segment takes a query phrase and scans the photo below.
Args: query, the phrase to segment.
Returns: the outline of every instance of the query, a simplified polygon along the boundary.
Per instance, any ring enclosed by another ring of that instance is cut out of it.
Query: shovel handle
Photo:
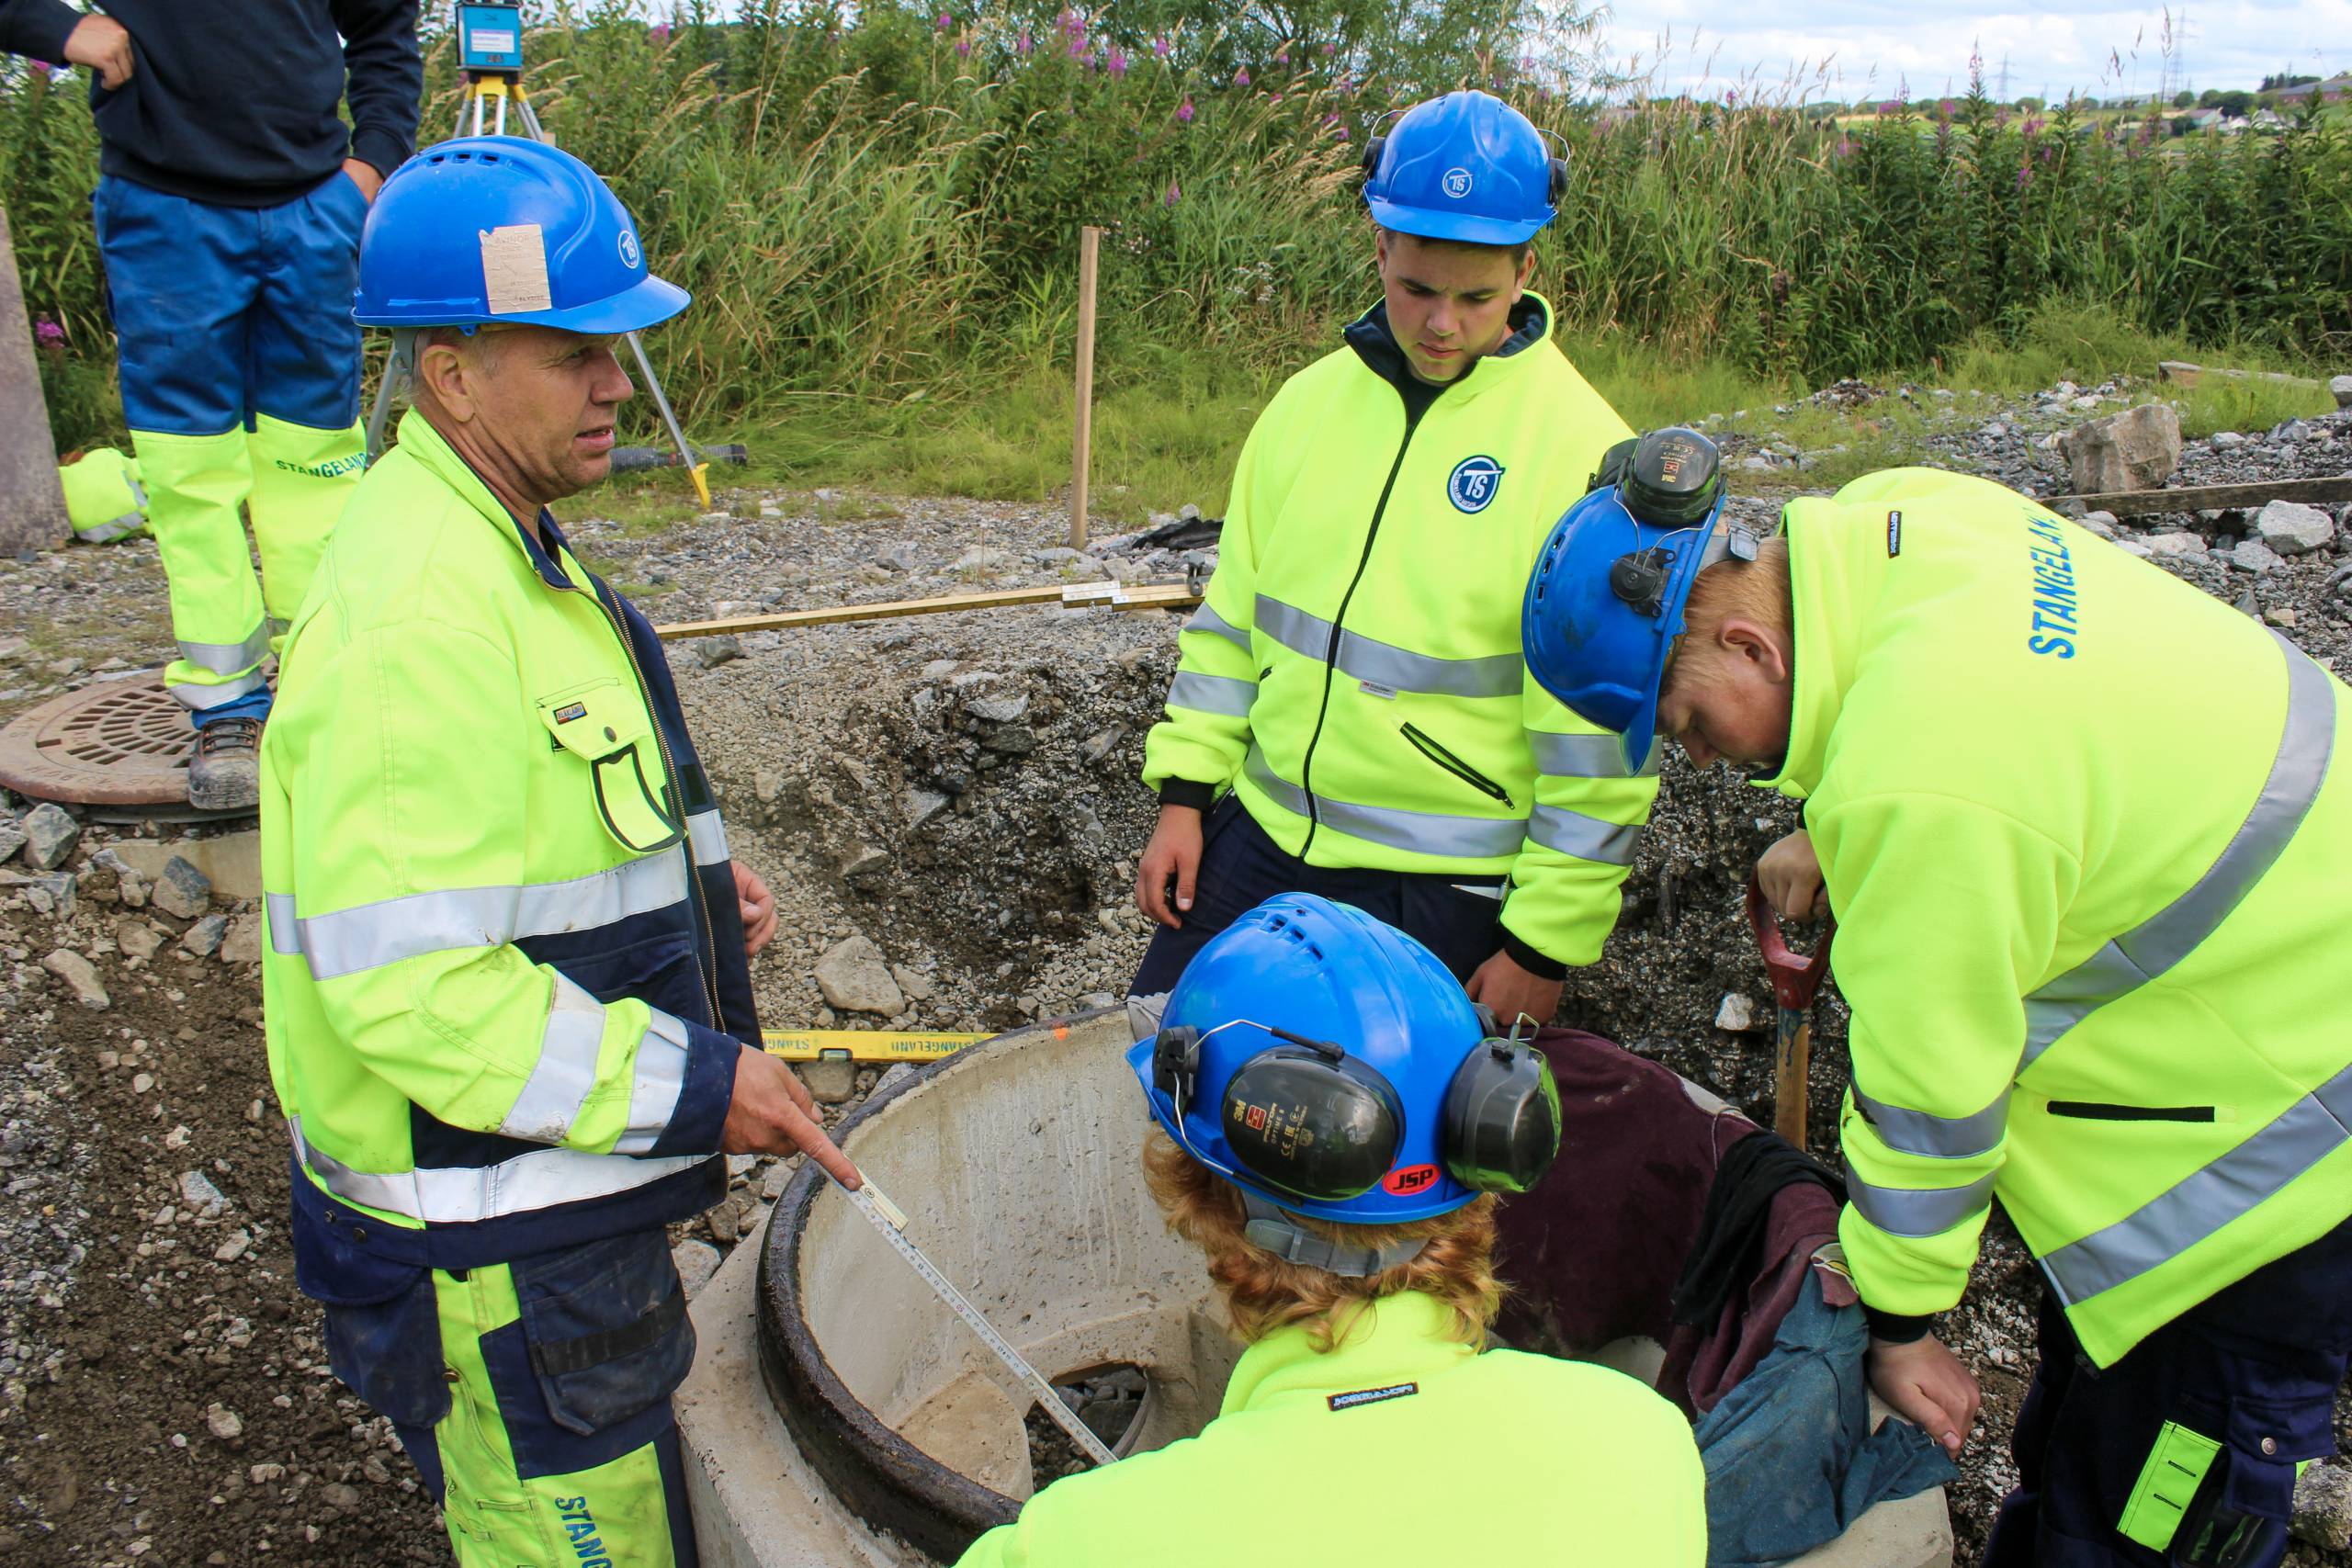
[[[1783,938],[1778,917],[1752,874],[1746,892],[1746,910],[1759,946],[1779,1008],[1801,1010],[1809,1009],[1821,983],[1829,973],[1831,949],[1836,929],[1835,918],[1825,918],[1823,934],[1815,950],[1809,957],[1792,953]]]

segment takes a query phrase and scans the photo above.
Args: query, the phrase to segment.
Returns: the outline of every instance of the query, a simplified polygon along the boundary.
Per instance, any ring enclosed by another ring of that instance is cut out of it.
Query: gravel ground
[[[252,908],[221,899],[192,905],[103,863],[119,830],[90,824],[61,869],[76,878],[67,904],[16,852],[0,869],[0,1563],[334,1563],[340,1568],[448,1562],[435,1519],[386,1428],[326,1373],[316,1310],[294,1291],[284,1224],[287,1166],[262,1055]],[[672,649],[688,714],[728,813],[737,855],[767,876],[782,906],[778,939],[755,969],[769,1025],[995,1029],[1109,1001],[1122,991],[1148,934],[1129,898],[1135,859],[1155,814],[1135,774],[1173,660],[1175,618],[1163,611],[1007,610],[684,642]],[[583,520],[574,543],[659,622],[1017,585],[1180,579],[1190,558],[1101,541],[1082,558],[1062,547],[1057,510],[996,503],[739,491],[720,497],[732,513],[662,527]],[[1692,772],[1675,757],[1603,963],[1573,976],[1562,1016],[1623,1040],[1759,1112],[1770,1106],[1767,1037],[1713,1027],[1725,996],[1744,995],[1768,1030],[1771,1008],[1739,908],[1747,866],[1794,818],[1778,797]],[[168,651],[153,547],[144,539],[0,564],[0,721],[61,690],[161,661]],[[2130,519],[2119,544],[2154,549],[2162,566],[2268,620],[2341,672],[2352,671],[2352,607],[2330,583],[2352,544],[2267,563],[2238,548],[2250,520],[2224,514]],[[2142,393],[2141,388],[2061,389],[2010,403],[1843,384],[1818,396],[1850,407],[1905,396],[1935,417],[1922,458],[2053,494],[2067,488],[2053,434]],[[2032,1267],[1997,1214],[1968,1298],[1945,1330],[1985,1383],[1990,1432],[2005,1432],[2031,1362]],[[2180,484],[2352,471],[2352,420],[2343,416],[2188,446]],[[741,1237],[755,1235],[789,1167],[740,1160],[734,1196],[677,1237],[681,1263],[697,1284]],[[1817,455],[1778,451],[1770,434],[1728,439],[1740,506],[1760,518],[1808,480]],[[1951,1497],[1965,1562],[2013,1474],[2000,1442],[1979,1435]],[[1844,1010],[1832,990],[1819,1008],[1812,1122],[1823,1155],[1846,1074]],[[2352,1564],[2352,1555],[2296,1547],[2299,1568]]]

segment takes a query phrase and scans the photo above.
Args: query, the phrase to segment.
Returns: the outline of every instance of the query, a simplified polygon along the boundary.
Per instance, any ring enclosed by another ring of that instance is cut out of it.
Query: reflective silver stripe
[[[2347,1066],[2251,1136],[2120,1221],[2051,1252],[2041,1261],[2061,1301],[2069,1306],[2142,1275],[2241,1218],[2352,1140],[2352,1066]]]
[[[605,1021],[605,1009],[590,994],[561,974],[557,972],[537,1061],[519,1095],[497,1131],[506,1136],[544,1144],[559,1144],[568,1135],[588,1092],[594,1087]]]
[[[629,1109],[629,1124],[614,1145],[614,1154],[638,1155],[649,1152],[667,1128],[682,1092],[688,1056],[688,1032],[682,1021],[656,1008],[639,1047]]]
[[[1252,649],[1250,633],[1227,621],[1204,601],[1185,624],[1182,630],[1206,632],[1233,643],[1246,654]]]
[[[1349,803],[1319,795],[1314,799],[1316,819],[1335,830],[1395,849],[1453,859],[1494,858],[1514,854],[1521,847],[1528,825],[1517,818],[1498,819],[1434,814]],[[1287,809],[1303,816],[1309,814],[1307,793],[1273,773],[1260,750],[1254,744],[1245,760],[1245,771],[1261,790]]]
[[[275,950],[303,953],[313,978],[320,983],[433,952],[496,946],[521,938],[596,928],[682,902],[688,895],[684,851],[675,849],[587,876],[551,884],[447,890],[416,894],[299,919],[291,918],[291,896],[277,895],[287,917],[271,919]]]
[[[1934,1158],[1964,1158],[1988,1153],[2004,1138],[2010,1089],[2005,1086],[1992,1105],[1968,1116],[1951,1118],[1894,1107],[1868,1096],[1856,1085],[1851,1086],[1856,1106],[1888,1147],[1903,1153]]]
[[[1849,1158],[1844,1165],[1849,1201],[1876,1227],[1897,1237],[1922,1238],[1940,1235],[1971,1219],[1988,1206],[1996,1175],[1990,1173],[1964,1186],[1936,1189],[1907,1189],[1873,1186],[1859,1177]]]
[[[184,707],[199,712],[235,701],[265,687],[265,679],[257,669],[217,683],[176,682],[166,685],[170,694]]]
[[[708,1153],[641,1159],[555,1148],[536,1150],[486,1168],[440,1168],[389,1175],[356,1171],[306,1144],[297,1117],[289,1124],[299,1157],[330,1191],[350,1201],[434,1224],[467,1223],[543,1209],[625,1191],[690,1168],[710,1157]]]
[[[1618,779],[1628,777],[1619,736],[1611,735],[1574,735],[1529,729],[1528,738],[1538,773],[1549,776]],[[1639,777],[1656,775],[1665,748],[1654,745]]]
[[[1641,831],[1639,826],[1613,823],[1558,807],[1538,805],[1531,813],[1524,826],[1525,837],[1557,852],[1602,863],[1629,866],[1635,857]]]
[[[146,519],[135,510],[103,523],[74,530],[75,538],[94,544],[111,542],[139,531],[146,526]]]
[[[720,812],[715,807],[689,815],[685,820],[695,863],[699,867],[725,863],[730,858]]]
[[[250,635],[239,644],[219,644],[180,640],[177,645],[183,659],[193,665],[219,674],[236,675],[250,670],[268,652],[269,637],[266,621],[257,625]]]
[[[1524,688],[1522,659],[1516,653],[1457,660],[1421,654],[1348,630],[1340,637],[1336,667],[1352,678],[1401,692],[1475,698],[1521,695]],[[1258,627],[1295,652],[1321,663],[1331,648],[1332,623],[1261,593],[1254,602]]]
[[[295,897],[291,895],[271,893],[265,896],[265,925],[268,934],[271,951],[281,955],[297,955],[300,953]]]
[[[1256,682],[1182,671],[1172,680],[1167,699],[1169,705],[1246,718],[1259,689]]]
[[[2289,673],[2289,702],[2278,753],[2258,798],[2223,852],[2194,886],[2163,909],[2026,998],[2027,1036],[2020,1069],[2030,1066],[2050,1044],[2096,1010],[2170,970],[2218,928],[2283,852],[2320,792],[2328,770],[2336,708],[2327,674],[2280,637]]]

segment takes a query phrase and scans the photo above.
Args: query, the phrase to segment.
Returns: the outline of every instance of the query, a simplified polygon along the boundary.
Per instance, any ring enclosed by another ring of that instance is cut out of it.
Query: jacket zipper
[[[1485,795],[1509,807],[1513,805],[1508,792],[1492,780],[1476,770],[1424,731],[1409,722],[1402,726],[1401,734],[1431,761]]]
[[[1405,430],[1376,502],[1357,566],[1334,616],[1324,659],[1326,672],[1317,722],[1302,761],[1300,789],[1306,798],[1309,830],[1297,856],[1303,862],[1307,858],[1319,826],[1319,813],[1312,784],[1312,764],[1329,713],[1329,701],[1337,671],[1337,656],[1344,630],[1345,614],[1366,570],[1386,505],[1414,434],[1428,407],[1434,405],[1434,398],[1417,413],[1407,401]]]
[[[679,774],[663,733],[659,713],[626,629],[601,592],[590,592],[611,628],[628,663],[660,752],[673,808],[683,798]],[[682,810],[679,814],[681,840],[676,847],[687,863],[689,890],[704,935],[716,942],[716,927],[708,912]],[[703,994],[710,1009],[710,1027],[723,1032],[726,1027],[715,979],[702,964],[698,942],[694,961]],[[579,588],[565,588],[559,592],[580,592]]]

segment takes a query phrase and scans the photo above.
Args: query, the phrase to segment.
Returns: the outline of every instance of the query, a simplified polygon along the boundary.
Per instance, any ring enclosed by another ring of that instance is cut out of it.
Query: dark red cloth
[[[1514,1347],[1562,1355],[1586,1355],[1629,1335],[1647,1337],[1667,1348],[1658,1389],[1691,1413],[1707,1412],[1770,1351],[1780,1322],[1796,1300],[1815,1249],[1836,1239],[1838,1205],[1828,1192],[1808,1181],[1789,1184],[1772,1201],[1755,1274],[1708,1328],[1674,1325],[1668,1310],[1673,1285],[1697,1239],[1718,1163],[1734,1143],[1760,1131],[1755,1123],[1668,1070],[1599,1036],[1567,1029],[1545,1029],[1534,1038],[1551,1063],[1562,1100],[1563,1134],[1559,1157],[1536,1188],[1503,1203],[1499,1222],[1498,1270],[1512,1288],[1496,1331]],[[1820,1267],[1825,1299],[1835,1307],[1859,1299],[1842,1272]]]

